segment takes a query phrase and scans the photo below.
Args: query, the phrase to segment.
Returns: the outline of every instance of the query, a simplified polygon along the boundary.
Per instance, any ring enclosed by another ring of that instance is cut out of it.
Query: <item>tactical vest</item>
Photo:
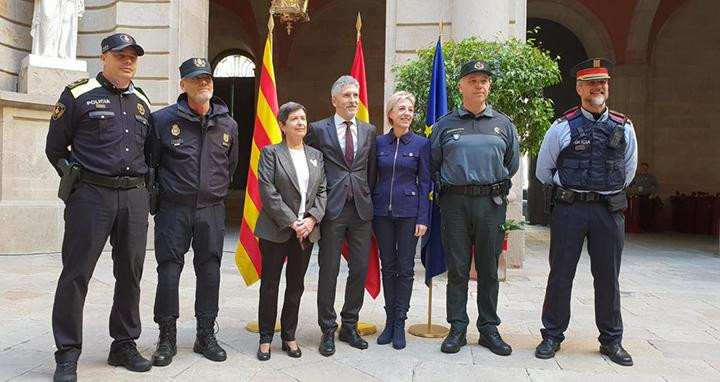
[[[594,121],[584,118],[579,108],[573,108],[563,116],[569,124],[571,135],[570,144],[559,153],[557,166],[560,181],[564,187],[586,191],[613,191],[623,189],[625,182],[624,152],[627,144],[624,133],[624,125],[627,119],[624,115],[611,111],[605,121]],[[619,135],[621,131],[622,136],[615,148],[611,147],[610,142],[614,133]],[[619,132],[614,132],[617,127],[621,128]]]

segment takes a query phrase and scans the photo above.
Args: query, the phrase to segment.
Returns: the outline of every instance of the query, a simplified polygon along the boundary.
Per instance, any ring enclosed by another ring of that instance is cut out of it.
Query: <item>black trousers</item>
[[[285,274],[286,282],[286,287],[281,317],[281,340],[286,341],[294,341],[297,325],[299,308],[302,295],[304,291],[304,279],[308,266],[313,245],[308,245],[303,251],[297,239],[294,235],[284,243],[277,243],[262,239],[258,239],[262,257],[262,264],[259,306],[259,323],[260,343],[270,343],[273,336],[277,313],[279,286],[283,265],[287,258],[287,265]]]
[[[498,259],[502,249],[504,234],[501,228],[506,216],[506,204],[495,205],[490,197],[447,194],[440,197],[440,205],[442,216],[441,235],[446,257],[448,271],[447,300],[447,320],[451,325],[451,330],[465,332],[469,323],[469,319],[466,308],[467,304],[469,275],[472,256],[474,255],[477,273],[477,302],[478,312],[477,327],[480,332],[486,334],[496,330],[501,321],[497,314],[497,303],[499,288],[499,281],[497,275]],[[473,245],[476,249],[473,255],[472,251]]]
[[[417,218],[413,217],[379,217],[374,217],[373,226],[378,245],[381,267],[385,305],[388,316],[392,316],[396,319],[404,320],[409,309],[414,277],[414,261],[418,237],[414,236]]]
[[[178,289],[180,276],[184,265],[184,257],[192,244],[194,253],[193,262],[196,278],[195,301],[195,317],[200,318],[217,318],[220,280],[220,265],[223,251],[225,208],[222,204],[199,209],[184,205],[162,200],[155,218],[155,251],[157,263],[158,281],[154,309],[154,318],[156,322],[168,318],[179,318],[179,304]]]
[[[343,241],[347,240],[348,246],[348,262],[349,272],[346,283],[344,303],[341,313],[342,324],[346,326],[355,327],[358,321],[359,313],[363,303],[372,233],[372,222],[362,220],[358,214],[354,203],[346,203],[343,210],[337,219],[331,220],[323,220],[320,226],[321,230],[321,235],[318,260],[319,266],[318,293],[317,299],[318,313],[318,322],[323,333],[336,330],[337,326],[336,320],[337,316],[334,308],[337,278],[339,271],[341,252]]]
[[[616,344],[622,341],[623,328],[621,315],[620,294],[618,279],[620,269],[621,255],[624,243],[624,217],[622,211],[611,213],[605,203],[593,202],[576,202],[572,204],[559,203],[554,207],[551,216],[550,270],[542,314],[542,322],[544,327],[541,331],[543,338],[551,337],[561,342],[570,320],[571,289],[585,238],[591,262],[591,271],[594,281],[595,318],[600,334],[598,338],[601,343],[607,345]]]
[[[114,339],[112,347],[137,339],[141,332],[139,309],[140,283],[145,255],[148,221],[149,198],[146,188],[138,188],[127,190],[116,190],[83,183],[70,197],[64,211],[65,229],[62,247],[63,268],[58,281],[52,313],[52,324],[56,347],[55,358],[57,362],[77,361],[82,349],[83,310],[89,282],[109,236],[112,247],[113,273],[116,280],[109,323],[109,334]]]

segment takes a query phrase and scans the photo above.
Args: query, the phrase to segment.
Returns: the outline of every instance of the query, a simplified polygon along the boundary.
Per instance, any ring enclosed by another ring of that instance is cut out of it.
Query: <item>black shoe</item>
[[[613,345],[600,345],[599,349],[600,353],[609,356],[610,360],[620,365],[625,366],[633,366],[633,362],[632,358],[623,347],[619,344],[615,344]]]
[[[342,325],[339,335],[339,340],[347,343],[351,346],[355,348],[363,350],[368,348],[368,344],[365,340],[361,338],[356,329],[356,328]]]
[[[213,361],[220,362],[225,361],[227,357],[225,350],[218,345],[214,330],[215,322],[214,318],[199,318],[197,321],[197,333],[196,340],[193,347],[193,351],[202,355],[206,358]]]
[[[111,349],[107,361],[110,366],[122,366],[131,371],[140,372],[144,372],[148,371],[152,368],[152,364],[150,360],[144,358],[138,351],[135,343],[130,342],[118,345],[116,349]]]
[[[457,353],[461,347],[467,344],[466,336],[465,332],[453,331],[451,330],[449,334],[443,341],[441,347],[441,351],[444,353]]]
[[[482,346],[486,347],[492,352],[498,355],[504,356],[508,356],[512,353],[512,349],[501,337],[498,331],[493,331],[486,334],[480,333],[478,344]]]
[[[543,339],[541,343],[537,346],[535,352],[535,356],[540,359],[549,359],[554,357],[556,352],[560,350],[560,342],[553,338],[549,337]]]
[[[56,368],[54,373],[53,382],[73,382],[77,381],[77,361],[65,361],[63,362],[57,362]]]
[[[328,330],[327,332],[323,333],[319,347],[319,353],[326,357],[332,356],[335,352],[334,334],[334,330]]]
[[[262,361],[266,361],[270,359],[271,357],[271,349],[269,348],[267,352],[263,352],[259,349],[261,348],[259,346],[256,355],[258,360]]]
[[[159,320],[159,338],[156,350],[152,356],[152,362],[154,366],[167,366],[172,362],[172,358],[177,354],[176,337],[176,320],[172,318]]]
[[[296,344],[297,348],[293,351],[288,344],[284,341],[282,343],[282,351],[286,351],[287,355],[293,358],[300,358],[302,355],[301,349]]]

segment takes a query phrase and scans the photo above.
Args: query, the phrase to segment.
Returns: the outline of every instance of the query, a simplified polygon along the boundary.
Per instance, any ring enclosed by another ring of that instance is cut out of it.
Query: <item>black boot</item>
[[[385,301],[386,323],[382,333],[377,339],[377,343],[380,345],[389,344],[393,338],[395,315],[395,275],[383,275],[383,292]]]
[[[193,349],[194,352],[201,354],[206,358],[218,362],[225,361],[227,357],[225,350],[218,345],[214,330],[215,318],[197,318],[197,334]]]
[[[64,361],[62,362],[57,362],[56,368],[54,373],[53,382],[73,382],[77,381],[77,361]]]
[[[176,318],[165,318],[158,320],[159,328],[159,337],[156,350],[152,356],[152,361],[154,366],[168,366],[172,361],[173,356],[177,354],[176,335]]]
[[[405,348],[406,344],[405,333],[405,321],[409,310],[412,291],[413,277],[409,276],[400,275],[396,278],[395,287],[396,296],[395,303],[395,322],[392,342],[394,348],[399,350]]]

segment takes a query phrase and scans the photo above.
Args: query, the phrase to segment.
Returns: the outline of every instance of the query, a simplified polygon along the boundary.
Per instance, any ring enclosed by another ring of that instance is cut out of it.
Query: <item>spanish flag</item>
[[[357,41],[355,57],[353,61],[351,72],[351,76],[359,82],[359,104],[356,118],[364,122],[369,123],[369,116],[367,86],[364,59],[361,40],[361,19],[359,13],[356,24],[357,34]],[[369,294],[375,299],[379,295],[380,289],[380,276],[379,253],[374,234],[371,239],[371,244],[370,257],[368,265],[368,270],[365,287]],[[348,256],[347,243],[343,243],[342,252],[347,261]]]
[[[265,45],[264,50],[256,113],[245,197],[242,223],[240,231],[240,235],[235,258],[236,264],[248,287],[260,279],[261,271],[261,255],[257,239],[253,233],[262,206],[259,194],[257,172],[260,153],[264,146],[281,142],[282,138],[276,117],[279,108],[278,103],[274,71],[272,59],[272,18],[271,18],[268,35]]]

